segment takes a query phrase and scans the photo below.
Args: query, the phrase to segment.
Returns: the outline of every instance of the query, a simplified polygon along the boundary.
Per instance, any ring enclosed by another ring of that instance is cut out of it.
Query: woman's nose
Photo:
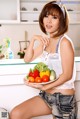
[[[52,22],[52,19],[49,15],[48,20],[48,22]]]

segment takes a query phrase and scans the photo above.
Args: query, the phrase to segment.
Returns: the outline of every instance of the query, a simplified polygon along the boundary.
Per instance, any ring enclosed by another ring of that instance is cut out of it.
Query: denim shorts
[[[60,93],[58,93],[50,94],[44,91],[40,91],[39,96],[42,97],[42,98],[52,110],[52,113],[53,117],[56,117],[56,119],[77,119],[77,109],[75,97],[74,95],[64,95]]]

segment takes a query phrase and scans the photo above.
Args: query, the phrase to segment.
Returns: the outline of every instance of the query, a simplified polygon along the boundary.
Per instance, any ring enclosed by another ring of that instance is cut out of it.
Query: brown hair
[[[59,16],[59,20],[60,22],[58,31],[55,35],[54,37],[57,37],[65,33],[66,31],[67,33],[68,27],[68,15],[66,10],[64,6],[62,6],[64,5],[60,6],[54,1],[52,2],[50,2],[45,5],[42,10],[39,17],[39,24],[42,31],[46,34],[46,33],[43,22],[43,19],[47,14],[50,15],[48,14],[53,15],[54,14]]]

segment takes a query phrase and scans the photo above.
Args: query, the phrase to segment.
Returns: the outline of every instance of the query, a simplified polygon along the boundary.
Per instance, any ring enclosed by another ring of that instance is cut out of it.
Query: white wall
[[[36,34],[40,34],[40,30],[38,26],[39,25],[16,25],[12,24],[14,25],[2,25],[0,28],[0,44],[2,42],[5,37],[10,37],[11,39],[11,48],[13,51],[16,59],[18,57],[17,54],[17,53],[19,50],[19,41],[21,41],[30,40],[33,35]],[[25,36],[25,31],[26,33],[26,39]]]
[[[80,29],[80,24],[70,24],[69,27],[68,35],[69,35],[73,42],[75,47],[75,54],[76,56],[80,56],[80,31],[79,33]]]
[[[31,37],[36,34],[43,34],[40,29],[39,26],[40,25],[34,24],[35,25],[20,24],[14,24],[10,25],[8,24],[6,25],[2,25],[0,28],[0,43],[2,43],[4,38],[6,37],[10,37],[11,39],[11,49],[13,50],[15,58],[19,58],[19,55],[18,57],[17,53],[19,50],[19,41],[30,40],[31,40]],[[80,29],[80,25],[79,24],[77,25],[71,25],[69,26],[69,30],[68,34],[72,39],[75,45],[76,48],[77,46],[80,47],[80,32],[79,34]],[[76,55],[79,55],[80,57],[80,50],[76,50]],[[26,33],[26,39],[25,36],[25,31]]]

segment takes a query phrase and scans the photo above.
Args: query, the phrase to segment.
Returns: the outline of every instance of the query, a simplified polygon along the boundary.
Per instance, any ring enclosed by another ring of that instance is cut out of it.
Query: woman
[[[32,37],[30,44],[25,53],[25,57],[24,58],[25,62],[30,62],[39,57],[40,57],[42,62],[46,63],[50,68],[54,68],[54,71],[55,69],[57,75],[57,79],[56,81],[49,84],[43,85],[31,83],[25,80],[25,84],[32,87],[39,89],[40,91],[39,95],[27,100],[14,108],[11,113],[10,115],[11,119],[30,119],[33,117],[45,115],[49,114],[53,114],[53,117],[59,119],[76,119],[76,113],[75,98],[74,93],[75,95],[75,90],[74,86],[75,76],[76,72],[74,64],[74,50],[72,42],[68,36],[64,34],[67,32],[68,28],[68,16],[66,10],[64,6],[58,3],[53,1],[48,3],[44,6],[40,15],[39,20],[40,27],[44,34],[49,34],[48,38],[47,36],[45,37],[40,35],[36,35]],[[39,45],[35,48],[34,49],[34,44],[37,39],[39,41]],[[36,108],[35,106],[36,104]]]

